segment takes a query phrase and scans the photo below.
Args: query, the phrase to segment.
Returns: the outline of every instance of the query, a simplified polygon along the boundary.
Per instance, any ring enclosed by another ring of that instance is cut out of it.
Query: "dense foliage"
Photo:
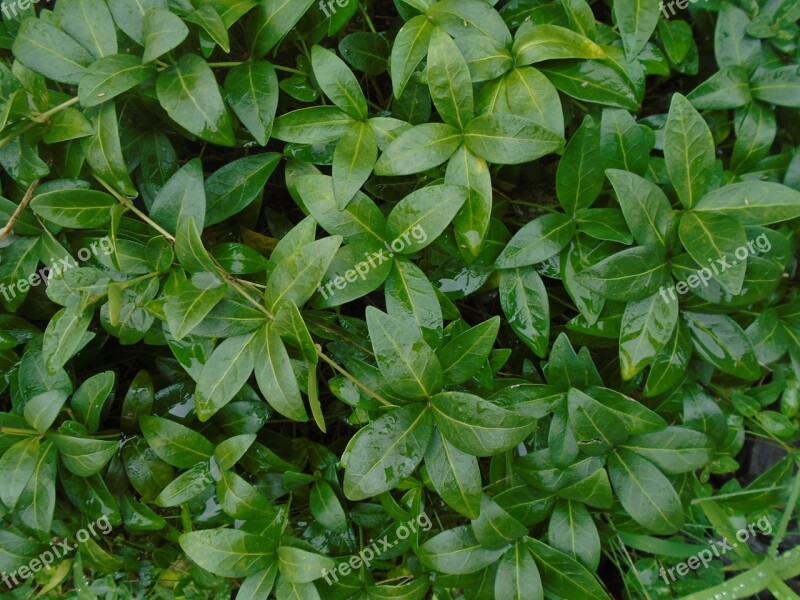
[[[0,225],[0,561],[2,597],[117,598],[479,599],[730,598],[797,598],[799,459],[800,316],[797,253],[800,218],[800,5],[794,0],[559,0],[54,0],[4,0],[0,28]],[[62,540],[73,540],[72,552],[46,560]],[[82,528],[103,521],[111,530],[82,536]]]

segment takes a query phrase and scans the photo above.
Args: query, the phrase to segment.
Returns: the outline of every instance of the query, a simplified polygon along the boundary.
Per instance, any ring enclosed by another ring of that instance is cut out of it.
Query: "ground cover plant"
[[[0,30],[0,477],[0,598],[419,599],[798,598],[800,303],[797,256],[800,215],[800,5],[794,0],[366,0],[3,0]]]

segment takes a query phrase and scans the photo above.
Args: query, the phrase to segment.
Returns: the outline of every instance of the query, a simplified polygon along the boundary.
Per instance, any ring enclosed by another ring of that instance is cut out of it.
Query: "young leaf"
[[[424,404],[417,403],[401,408],[394,409],[362,429],[352,441],[345,472],[343,487],[346,498],[356,501],[380,494],[395,487],[400,480],[411,475],[423,458],[433,430],[430,410]]]

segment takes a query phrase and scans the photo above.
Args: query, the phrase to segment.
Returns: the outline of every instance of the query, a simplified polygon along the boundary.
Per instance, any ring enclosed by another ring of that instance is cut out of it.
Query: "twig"
[[[0,232],[0,240],[5,239],[12,231],[13,227],[32,198],[34,192],[41,180],[37,179],[29,186],[22,200],[15,210],[10,219]]]

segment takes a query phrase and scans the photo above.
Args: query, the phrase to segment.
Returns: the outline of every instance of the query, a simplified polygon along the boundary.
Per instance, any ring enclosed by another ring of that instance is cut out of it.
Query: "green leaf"
[[[649,461],[625,449],[616,449],[610,455],[608,461],[609,476],[615,492],[624,509],[638,523],[654,533],[666,535],[674,533],[682,528],[685,520],[683,508],[677,494],[667,478]]]
[[[657,244],[663,247],[667,247],[671,244],[674,232],[676,220],[669,201],[663,192],[658,186],[640,176],[630,172],[613,169],[609,169],[605,173],[613,187],[629,228],[634,238],[639,245]]]
[[[742,225],[736,219],[719,214],[688,212],[682,215],[679,228],[679,234],[682,244],[692,258],[702,267],[698,275],[704,271],[711,277],[711,270],[707,265],[712,264],[714,272],[713,278],[726,290],[735,296],[741,292],[745,276],[746,262],[739,260],[735,253],[741,248],[747,248],[747,235]],[[729,266],[718,271],[715,265],[723,263]]]
[[[198,418],[202,421],[207,421],[219,410],[231,401],[235,395],[239,392],[253,371],[255,350],[251,343],[254,339],[254,334],[247,334],[226,339],[216,348],[202,369],[197,385],[195,397]]]
[[[202,435],[179,423],[160,417],[144,415],[139,420],[142,433],[156,455],[170,465],[180,468],[189,468],[202,461],[207,461],[212,455],[215,447]]]
[[[524,543],[520,540],[504,554],[499,563],[495,580],[494,595],[495,600],[520,600],[524,598],[532,600],[543,600],[544,592],[540,574],[532,557]]]
[[[465,452],[474,456],[492,456],[511,449],[527,437],[535,427],[536,420],[508,410],[472,394],[461,392],[442,392],[432,397],[431,402],[438,427],[443,436],[456,447]]]
[[[175,507],[187,503],[201,494],[211,486],[213,482],[209,469],[209,465],[205,462],[196,464],[184,472],[171,482],[163,489],[155,500],[155,505],[164,508]]]
[[[47,325],[42,343],[42,351],[47,371],[51,374],[56,374],[78,352],[95,336],[94,332],[86,332],[93,318],[93,309],[84,307],[79,302],[57,312]]]
[[[54,12],[60,27],[71,37],[92,53],[95,58],[99,58],[117,53],[117,38],[114,23],[110,12],[105,2],[101,0],[63,0],[55,4]]]
[[[143,27],[145,15],[152,9],[167,9],[167,2],[164,0],[137,0],[137,2],[132,3],[125,0],[107,0],[116,25],[127,35],[139,45],[143,45]]]
[[[591,59],[605,59],[606,55],[602,48],[584,36],[569,29],[554,24],[526,24],[520,28],[516,35],[512,51],[515,56],[515,63],[517,67],[547,60],[576,58]]]
[[[481,475],[477,459],[473,456],[461,451],[441,436],[438,430],[434,430],[431,440],[425,452],[425,465],[433,486],[436,491],[449,506],[467,518],[474,519],[480,514],[481,496]]]
[[[35,531],[40,541],[49,541],[52,536],[51,531],[56,501],[57,450],[51,441],[45,441],[40,447],[33,473],[25,488],[20,496],[16,506],[15,519],[21,527]]]
[[[483,548],[469,526],[460,526],[438,534],[426,542],[420,549],[418,555],[422,563],[430,569],[446,574],[463,575],[476,572],[496,562],[505,553],[505,548],[494,550]]]
[[[144,47],[142,62],[146,64],[151,62],[177,47],[185,40],[189,33],[189,29],[180,17],[168,10],[155,8],[145,13],[142,25],[142,32]]]
[[[260,391],[269,404],[282,415],[295,421],[304,422],[308,421],[308,417],[292,367],[289,356],[280,337],[271,324],[267,324],[258,333],[254,339],[256,356],[255,373]]]
[[[71,399],[70,406],[74,413],[76,419],[84,425],[89,433],[94,433],[99,427],[104,410],[111,395],[116,380],[115,371],[106,371],[97,374],[85,380],[75,392]]]
[[[191,133],[207,141],[224,146],[233,146],[235,142],[230,115],[224,103],[214,75],[207,63],[201,58],[192,54],[183,54],[174,66],[161,72],[157,78],[156,89],[159,102],[171,119]]]
[[[613,68],[607,64],[594,61],[566,61],[562,64],[554,64],[539,68],[558,90],[573,98],[584,101],[638,112],[639,102],[630,81]]]
[[[685,208],[692,209],[709,189],[712,183],[714,174],[715,151],[714,142],[710,129],[702,117],[686,98],[676,93],[673,97],[664,131],[664,153],[668,173],[678,196]]]
[[[469,196],[464,204],[453,220],[454,230],[462,255],[469,263],[480,255],[489,230],[492,207],[492,189],[491,176],[486,161],[475,156],[462,145],[448,162],[445,178],[445,184],[462,186],[469,189]]]
[[[314,106],[293,111],[282,115],[275,120],[272,134],[275,138],[287,142],[305,144],[324,144],[343,136],[353,123],[354,119],[336,107],[330,106]]]
[[[356,120],[365,121],[368,116],[368,111],[366,99],[356,78],[344,62],[332,52],[316,44],[311,50],[311,59],[315,77],[320,87],[327,97],[340,109]]]
[[[596,571],[601,557],[601,543],[597,528],[589,512],[581,501],[561,500],[556,504],[550,519],[548,529],[548,542],[550,546],[573,557],[591,571]]]
[[[299,307],[303,306],[313,294],[322,280],[334,256],[342,241],[341,236],[332,236],[314,242],[304,246],[282,259],[275,267],[268,279],[265,294],[267,305],[273,313],[277,312],[282,302],[291,300]]]
[[[753,100],[749,84],[749,77],[747,71],[743,68],[738,66],[724,67],[717,72],[687,95],[688,99],[697,110],[719,110],[739,108],[751,104]]]
[[[20,496],[31,478],[36,468],[40,448],[39,439],[35,437],[27,437],[12,445],[0,458],[0,478],[4,484],[0,488],[0,499],[4,505],[10,509],[14,509]]]
[[[543,358],[546,354],[549,340],[550,326],[550,320],[549,301],[546,289],[537,271],[532,266],[512,269],[505,269],[500,271],[500,301],[503,312],[507,319],[509,324],[520,339],[537,355]]]
[[[355,198],[342,210],[337,203],[333,188],[333,179],[328,176],[314,174],[299,177],[296,182],[296,190],[312,217],[331,235],[341,235],[348,244],[356,244],[360,242],[367,242],[373,245],[383,244],[386,218],[372,200],[364,194],[356,193]]]
[[[395,487],[399,481],[412,474],[422,459],[433,431],[432,421],[429,409],[423,404],[415,403],[402,408],[394,409],[361,430],[352,440],[347,460],[343,486],[345,495],[348,499],[356,501],[378,495]]]
[[[275,544],[265,537],[238,530],[220,528],[195,531],[182,534],[179,539],[180,546],[190,559],[206,570],[222,577],[245,577],[268,568],[277,560]]]
[[[101,104],[133,88],[154,76],[157,72],[154,67],[143,66],[139,57],[123,54],[114,54],[102,58],[92,64],[90,70],[81,78],[78,88],[78,95],[83,106],[87,108]]]
[[[467,64],[458,47],[449,35],[443,29],[435,28],[431,36],[428,50],[427,73],[428,84],[433,102],[444,122],[461,130],[474,118],[474,101],[471,76]]]
[[[75,109],[69,108],[54,116],[42,139],[45,143],[50,144],[87,137],[93,134],[94,130],[89,120],[79,111]]]
[[[542,575],[545,589],[553,594],[566,598],[580,598],[588,600],[611,600],[609,596],[591,572],[570,556],[534,538],[526,537],[525,541],[533,556]]]
[[[58,450],[65,467],[72,473],[81,477],[89,477],[100,472],[103,468],[117,453],[119,449],[119,442],[111,440],[88,439],[63,435],[50,435],[49,439],[53,441]]]
[[[107,183],[127,197],[133,198],[137,196],[138,192],[131,180],[122,151],[115,103],[105,103],[92,110],[95,133],[89,140],[85,147],[85,155],[86,161],[94,173]]]
[[[660,6],[655,2],[644,0],[613,0],[613,13],[622,38],[625,54],[628,61],[633,61],[642,51],[655,30],[660,18]]]
[[[289,546],[280,546],[277,550],[281,577],[295,583],[309,583],[321,577],[323,573],[332,569],[335,565],[333,560],[325,556]]]
[[[431,38],[435,29],[426,15],[419,15],[406,22],[398,33],[392,46],[390,70],[392,77],[393,92],[395,97],[400,98],[408,82],[419,64],[427,54]]]
[[[190,281],[186,281],[178,285],[166,299],[164,310],[168,327],[173,338],[177,341],[183,339],[202,322],[211,311],[226,296],[227,286],[213,275],[198,274]],[[206,278],[210,283],[199,283]]]
[[[500,317],[496,316],[465,331],[451,340],[438,354],[440,362],[443,366],[443,375],[446,386],[464,383],[479,371],[488,358],[496,339],[500,324]]]
[[[467,190],[460,186],[444,184],[427,186],[408,195],[395,206],[387,219],[386,228],[387,238],[391,239],[392,250],[401,254],[412,254],[426,247],[436,240],[450,223],[466,200]]]
[[[106,224],[111,218],[111,207],[117,203],[113,197],[103,192],[83,189],[56,189],[36,195],[31,203],[31,207],[38,216],[57,225],[74,229],[92,229]]]
[[[462,142],[463,137],[460,131],[454,127],[443,123],[427,123],[412,128],[405,131],[392,141],[375,164],[374,170],[376,175],[383,176],[394,176],[414,174],[436,167],[449,159],[458,149]]]
[[[31,18],[23,21],[13,42],[13,54],[22,64],[52,80],[72,85],[77,85],[93,60],[92,55],[71,37],[44,20]]]
[[[367,123],[359,122],[352,125],[342,137],[336,146],[333,157],[333,184],[338,207],[345,208],[368,179],[378,158],[378,146],[371,128]]]
[[[691,340],[686,327],[679,321],[676,325],[671,338],[663,349],[653,360],[644,391],[645,397],[653,397],[669,390],[676,386],[685,377],[692,351]]]
[[[694,348],[701,358],[725,373],[747,380],[756,380],[760,375],[760,368],[751,343],[742,329],[735,321],[726,315],[719,315],[698,313],[683,311],[682,315],[689,330]]]
[[[528,266],[543,262],[557,254],[567,245],[574,235],[575,227],[575,222],[563,213],[553,212],[537,218],[528,223],[517,232],[497,259],[494,265],[500,269],[504,269]]]
[[[535,122],[515,115],[498,113],[493,115],[482,115],[471,121],[464,129],[464,142],[473,153],[491,163],[500,164],[518,164],[532,161],[545,155],[560,151],[565,143],[564,138]]]
[[[587,455],[594,456],[607,453],[610,449],[625,441],[628,435],[623,422],[612,410],[590,396],[572,387],[568,393],[569,424],[580,449]]]
[[[237,593],[237,599],[242,600],[257,600],[269,596],[274,585],[278,570],[277,563],[272,563],[267,569],[257,572],[246,578],[242,582]]]
[[[603,184],[602,175],[602,158],[600,152],[600,132],[591,116],[587,115],[577,130],[570,139],[565,148],[556,173],[556,191],[559,202],[567,214],[574,215],[578,210],[589,207],[596,199],[602,189]]]
[[[224,89],[227,100],[233,111],[245,127],[260,145],[265,145],[270,138],[278,104],[279,92],[277,75],[272,64],[266,61],[249,61],[232,68],[228,73],[224,82]]]
[[[373,307],[367,307],[366,318],[376,362],[391,388],[408,399],[423,399],[431,396],[439,391],[443,385],[441,365],[430,347],[424,340],[420,328],[411,326],[411,321],[391,316]]]
[[[506,548],[516,540],[527,534],[527,529],[494,501],[487,496],[483,496],[481,500],[480,516],[472,522],[473,532],[483,547],[494,550]]]
[[[622,318],[619,342],[619,354],[622,377],[627,382],[649,365],[669,342],[678,321],[679,307],[678,302],[666,302],[658,293],[642,300],[632,301],[627,304]]]
[[[262,0],[257,6],[250,34],[250,44],[254,58],[261,58],[277,45],[286,34],[291,30],[314,3],[314,0],[294,0],[290,2],[283,0]]]
[[[711,212],[735,218],[743,225],[767,225],[797,218],[800,214],[800,192],[781,184],[764,181],[747,181],[726,186],[710,192],[701,198],[694,210],[699,213]]]
[[[780,106],[798,108],[800,104],[798,97],[800,93],[800,74],[798,74],[796,65],[788,65],[763,72],[754,78],[750,85],[750,90],[755,99]]]
[[[357,31],[346,36],[339,43],[338,48],[341,55],[352,67],[369,75],[379,75],[385,72],[388,66],[389,44],[380,34],[363,31]]]
[[[652,245],[636,247],[621,251],[578,273],[577,278],[582,285],[606,298],[627,301],[642,299],[654,294],[668,279],[668,266],[665,262],[664,249]]]
[[[409,260],[399,257],[392,263],[392,269],[385,283],[385,294],[387,311],[391,316],[411,321],[420,329],[426,342],[433,348],[438,348],[441,344],[443,325],[442,309],[434,287],[427,278],[422,270]]]
[[[202,164],[199,159],[193,159],[188,162],[167,181],[155,197],[149,210],[151,217],[168,231],[174,234],[177,230],[180,222],[187,219],[194,220],[197,231],[203,231],[206,208],[206,196],[203,184],[203,173]]]
[[[217,268],[203,245],[196,223],[195,219],[186,219],[179,222],[176,234],[175,252],[182,267],[191,273],[195,273],[204,272],[214,274],[218,272]]]
[[[200,35],[200,39],[201,47],[205,48],[210,45],[213,49],[213,45],[208,39],[212,40],[226,53],[230,53],[230,40],[226,26],[220,15],[214,7],[210,5],[203,5],[187,12],[185,16],[185,20],[200,26],[203,30]]]
[[[233,468],[237,462],[241,459],[251,446],[256,439],[256,434],[243,434],[228,438],[221,442],[214,450],[214,457],[220,468],[224,470]]]
[[[280,155],[276,153],[261,153],[236,160],[225,165],[211,175],[205,183],[205,189],[207,204],[205,211],[205,226],[217,224],[241,212],[255,200],[261,192],[280,161]]]
[[[671,426],[660,431],[630,437],[626,442],[623,447],[642,456],[654,464],[663,472],[669,474],[677,474],[690,472],[704,467],[712,458],[711,442],[705,434],[683,427]]]
[[[343,507],[332,486],[326,480],[319,480],[312,487],[310,493],[310,510],[316,521],[331,531],[346,531],[348,527],[347,517]]]
[[[499,13],[488,3],[481,0],[444,0],[433,3],[427,13],[429,19],[436,25],[442,28],[453,37],[467,36],[482,34],[493,38],[505,46],[510,45],[512,40],[509,30]]]

